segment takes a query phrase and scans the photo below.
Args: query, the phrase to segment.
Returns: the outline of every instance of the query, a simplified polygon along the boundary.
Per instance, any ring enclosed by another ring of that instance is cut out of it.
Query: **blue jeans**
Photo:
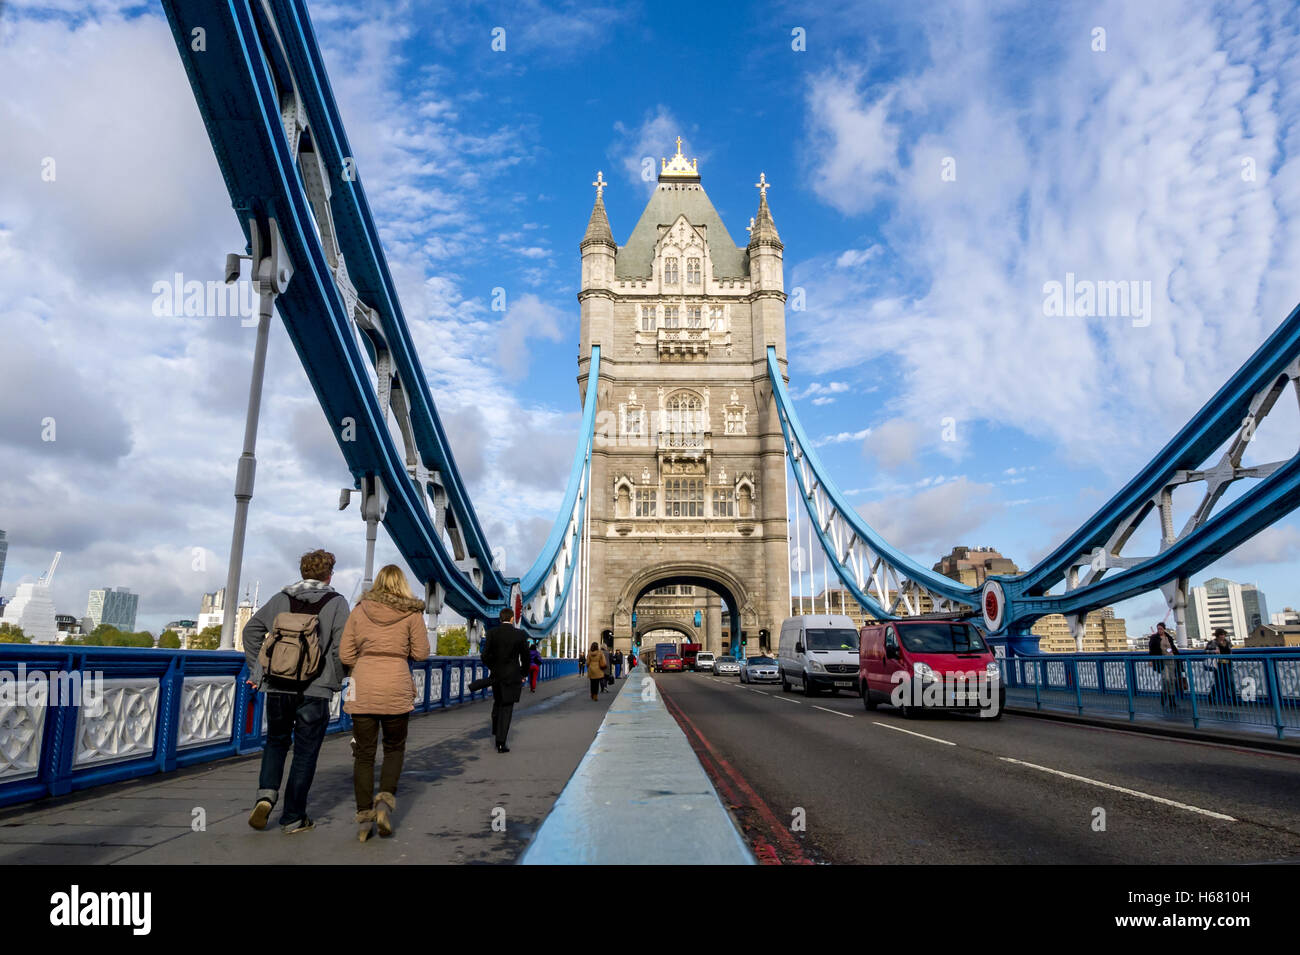
[[[295,823],[305,818],[307,797],[313,780],[319,753],[330,717],[328,699],[309,698],[299,694],[268,692],[266,696],[267,738],[263,753],[259,782],[258,799],[267,798],[274,804],[277,798],[287,756],[291,745],[294,753],[289,773],[280,825]]]

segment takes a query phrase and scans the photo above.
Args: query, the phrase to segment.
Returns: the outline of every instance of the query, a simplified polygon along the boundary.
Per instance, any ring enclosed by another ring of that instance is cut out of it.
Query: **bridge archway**
[[[674,585],[687,585],[701,588],[718,596],[728,611],[730,622],[729,646],[736,647],[743,629],[756,633],[758,615],[746,586],[732,573],[719,565],[688,561],[667,561],[644,567],[626,581],[618,597],[615,623],[626,632],[631,631],[637,639],[654,628],[649,625],[656,622],[658,629],[669,629],[695,637],[691,642],[700,642],[698,629],[681,620],[656,615],[654,620],[647,618],[644,627],[639,617],[634,627],[631,621],[631,616],[642,597],[659,588]]]

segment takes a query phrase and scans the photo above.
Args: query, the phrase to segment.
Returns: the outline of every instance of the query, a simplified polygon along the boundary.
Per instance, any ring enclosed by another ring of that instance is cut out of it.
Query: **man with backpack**
[[[338,653],[349,610],[346,599],[329,585],[336,557],[322,549],[304,554],[300,561],[301,579],[275,594],[246,623],[243,634],[250,686],[266,693],[267,736],[262,758],[259,786],[249,823],[254,829],[264,830],[278,797],[290,746],[294,752],[279,825],[284,833],[306,832],[315,826],[305,807],[329,719],[331,698],[340,690],[345,672]]]

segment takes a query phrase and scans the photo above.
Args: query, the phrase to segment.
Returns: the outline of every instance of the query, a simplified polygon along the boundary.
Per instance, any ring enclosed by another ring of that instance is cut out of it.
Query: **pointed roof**
[[[768,205],[764,191],[760,196],[760,203],[750,234],[749,248],[764,244],[774,245],[779,248],[783,248]]]
[[[608,219],[602,197],[598,195],[593,208],[586,231],[580,246],[584,246],[591,242],[601,242],[617,248]]]
[[[748,261],[745,249],[736,245],[699,182],[664,180],[656,187],[626,244],[619,249],[616,261],[616,279],[643,279],[651,276],[656,246],[663,228],[668,228],[683,214],[693,226],[703,227],[715,279],[740,278],[748,276]]]

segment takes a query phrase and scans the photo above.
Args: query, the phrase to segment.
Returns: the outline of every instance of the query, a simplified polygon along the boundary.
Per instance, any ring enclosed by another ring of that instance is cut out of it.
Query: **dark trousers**
[[[596,699],[604,682],[604,678],[597,679],[589,679],[592,698]]]
[[[328,700],[321,698],[309,698],[299,694],[268,692],[266,696],[267,736],[262,758],[259,782],[259,798],[269,798],[275,803],[284,773],[284,766],[292,744],[293,754],[280,822],[283,826],[305,818],[307,797],[313,780],[319,753],[330,717]]]
[[[530,691],[535,691],[539,676],[540,667],[535,664],[530,667],[529,681],[530,685]]]
[[[491,716],[492,722],[492,731],[498,744],[505,745],[513,713],[513,703],[501,703],[494,693],[494,698]]]
[[[381,728],[383,743],[383,761],[381,770],[380,791],[395,795],[403,764],[410,713],[382,715],[353,715],[353,735],[355,740],[354,761],[354,791],[358,812],[373,808],[375,754]]]

